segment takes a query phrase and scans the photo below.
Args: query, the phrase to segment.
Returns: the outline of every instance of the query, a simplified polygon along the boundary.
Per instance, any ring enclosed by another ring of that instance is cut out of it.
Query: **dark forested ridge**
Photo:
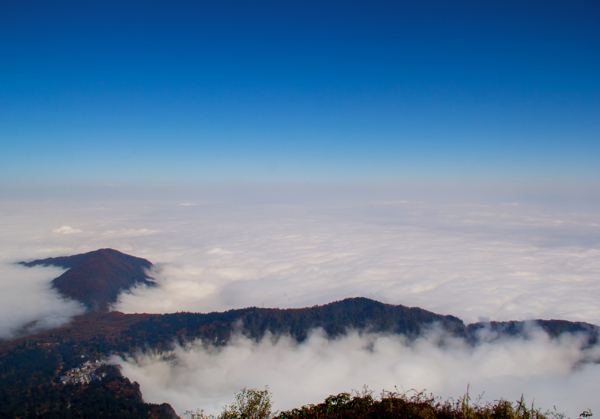
[[[116,302],[119,294],[138,284],[154,285],[146,272],[154,265],[148,260],[124,254],[116,250],[110,249],[102,249],[78,255],[35,260],[31,262],[20,262],[21,265],[29,267],[38,266],[55,266],[69,269],[65,273],[53,280],[52,285],[64,296],[82,302],[89,308],[93,310],[107,311],[109,304]]]
[[[173,416],[169,405],[157,406],[144,403],[137,383],[132,383],[113,368],[105,379],[78,386],[61,384],[58,379],[68,370],[82,364],[86,360],[102,359],[113,353],[128,353],[140,348],[170,349],[173,343],[184,343],[196,338],[217,346],[225,344],[235,331],[259,340],[267,331],[276,334],[287,334],[301,341],[307,337],[310,330],[319,327],[330,337],[343,334],[349,329],[365,330],[374,332],[399,333],[415,337],[425,329],[435,324],[439,325],[455,335],[474,342],[476,333],[485,327],[500,335],[518,335],[527,328],[524,322],[495,322],[466,325],[456,317],[436,314],[423,309],[387,304],[364,298],[352,298],[324,305],[297,309],[273,309],[253,307],[212,313],[126,314],[115,312],[90,312],[59,328],[6,342],[0,343],[0,418],[35,417],[102,417],[83,414],[99,408],[105,417],[150,418],[168,418]],[[589,342],[597,342],[598,328],[594,325],[556,320],[529,322],[537,324],[553,336],[566,332],[587,333]]]
[[[342,335],[349,329],[355,329],[412,335],[416,336],[426,327],[437,323],[457,335],[465,336],[466,330],[464,323],[456,317],[440,315],[418,308],[411,308],[400,305],[391,305],[364,298],[352,298],[323,305],[306,308],[290,309],[258,308],[254,307],[211,313],[125,314],[118,312],[92,312],[76,317],[74,321],[61,327],[1,344],[0,352],[23,341],[50,342],[83,345],[92,353],[98,355],[112,350],[121,352],[140,347],[168,347],[174,342],[183,343],[193,339],[200,339],[219,344],[226,342],[235,330],[253,338],[260,338],[268,331],[274,334],[288,334],[302,342],[311,330],[320,327],[330,336]]]
[[[153,346],[169,343],[174,339],[183,342],[192,338],[201,338],[211,342],[225,342],[236,327],[243,333],[254,338],[260,338],[268,331],[274,334],[288,334],[300,341],[304,340],[312,329],[321,328],[330,336],[341,335],[349,329],[355,329],[411,335],[417,335],[426,327],[437,324],[454,333],[463,336],[466,330],[462,321],[456,317],[440,315],[418,308],[411,308],[400,305],[391,305],[364,298],[351,298],[308,308],[290,309],[257,308],[255,307],[204,314],[198,313],[179,313],[151,316],[133,325],[125,333],[136,341],[141,341]]]

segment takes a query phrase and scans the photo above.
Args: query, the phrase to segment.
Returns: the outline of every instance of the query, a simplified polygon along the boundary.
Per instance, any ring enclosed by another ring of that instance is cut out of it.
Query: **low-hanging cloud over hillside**
[[[0,260],[0,340],[24,334],[31,333],[59,326],[69,321],[72,317],[85,311],[83,305],[77,302],[63,299],[56,290],[51,289],[50,281],[65,271],[57,268],[27,268],[12,264],[14,259],[4,256]]]
[[[124,358],[114,357],[109,361],[121,365],[126,376],[139,382],[146,400],[157,403],[167,401],[182,415],[187,410],[203,409],[210,413],[216,413],[233,399],[233,395],[243,387],[262,389],[266,385],[272,390],[275,409],[284,410],[322,401],[329,395],[362,389],[365,384],[377,393],[383,390],[427,390],[437,396],[458,398],[466,392],[469,384],[472,398],[482,395],[483,402],[504,398],[515,401],[525,394],[528,402],[547,409],[556,408],[574,418],[588,407],[595,411],[600,407],[596,396],[600,390],[600,365],[593,363],[600,360],[600,347],[582,349],[582,338],[575,335],[563,335],[559,340],[551,340],[542,330],[530,329],[526,337],[481,340],[472,347],[461,339],[448,336],[442,331],[434,329],[412,342],[402,336],[351,332],[330,340],[316,329],[305,342],[299,343],[288,337],[267,336],[257,342],[240,335],[234,336],[225,347],[218,348],[195,341],[184,347],[176,346],[169,354],[138,353]]]

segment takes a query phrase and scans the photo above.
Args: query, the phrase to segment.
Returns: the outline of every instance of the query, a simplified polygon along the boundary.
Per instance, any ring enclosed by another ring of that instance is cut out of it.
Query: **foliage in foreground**
[[[236,401],[229,406],[225,406],[223,412],[218,416],[210,415],[206,415],[201,411],[194,413],[188,411],[185,416],[191,419],[267,419],[273,417],[271,410],[271,395],[267,387],[263,390],[249,389],[243,388],[240,393],[236,393]]]
[[[383,392],[380,397],[374,398],[371,392],[365,390],[352,396],[348,393],[341,393],[327,398],[323,403],[316,405],[311,404],[295,409],[274,414],[271,411],[271,395],[267,388],[262,391],[244,388],[240,393],[236,394],[236,400],[233,404],[226,406],[220,416],[206,415],[201,411],[194,413],[188,411],[185,416],[191,419],[341,419],[395,419],[399,418],[406,419],[566,419],[564,414],[548,411],[544,412],[533,405],[528,406],[523,397],[514,403],[502,399],[486,404],[471,403],[471,398],[468,393],[457,400],[448,400],[443,402],[436,398],[423,392]],[[580,414],[580,419],[592,417],[592,412],[587,410]]]

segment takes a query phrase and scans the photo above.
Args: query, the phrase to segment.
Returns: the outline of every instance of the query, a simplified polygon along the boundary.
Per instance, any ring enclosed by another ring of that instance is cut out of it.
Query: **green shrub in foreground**
[[[455,401],[451,399],[443,402],[422,392],[383,392],[378,398],[374,398],[371,392],[365,390],[352,396],[348,393],[342,393],[328,397],[323,403],[315,405],[311,404],[294,409],[273,414],[271,410],[271,395],[267,388],[262,391],[244,388],[240,393],[236,394],[236,400],[233,404],[226,406],[220,416],[206,415],[201,411],[196,413],[186,412],[187,417],[191,419],[339,419],[465,419],[566,419],[564,414],[549,411],[543,412],[532,404],[529,408],[523,397],[514,403],[503,399],[481,405],[477,403],[472,403],[469,393]],[[580,419],[590,418],[593,414],[589,409],[580,414]]]

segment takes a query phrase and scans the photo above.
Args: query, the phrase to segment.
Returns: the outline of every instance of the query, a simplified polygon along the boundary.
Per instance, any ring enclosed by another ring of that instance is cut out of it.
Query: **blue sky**
[[[0,5],[0,175],[2,185],[100,185],[110,183],[134,185],[255,182],[260,183],[377,183],[428,182],[597,183],[600,179],[600,4],[595,1],[378,1],[171,1],[38,2],[5,0]]]

